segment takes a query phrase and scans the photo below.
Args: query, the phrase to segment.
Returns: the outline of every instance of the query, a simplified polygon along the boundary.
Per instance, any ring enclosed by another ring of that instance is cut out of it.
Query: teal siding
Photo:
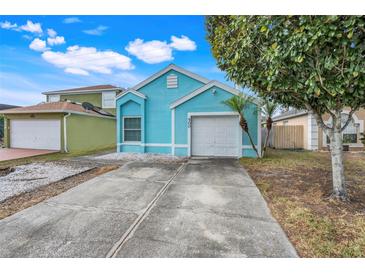
[[[175,148],[175,155],[178,156],[187,156],[188,154],[188,149],[186,148]]]
[[[198,88],[204,85],[204,84],[198,81],[176,71],[171,70],[140,89],[138,91],[146,95],[148,99],[146,102],[146,113],[150,115],[146,115],[146,143],[162,143],[171,144],[171,112],[169,108],[169,105],[176,100],[184,96]],[[178,88],[168,89],[166,83],[166,79],[169,74],[174,74],[178,76]]]
[[[131,93],[117,99],[117,114],[118,120],[117,125],[118,151],[128,152],[151,153],[158,153],[169,154],[173,153],[172,148],[171,124],[172,111],[169,106],[175,101],[201,87],[205,84],[175,70],[171,70],[149,83],[137,91],[145,95],[148,99],[144,99]],[[212,87],[175,108],[175,144],[180,145],[188,145],[188,113],[195,112],[233,112],[230,108],[223,104],[222,102],[232,97],[231,93],[218,87]],[[141,144],[122,144],[123,140],[123,116],[141,116],[142,130]],[[257,105],[252,104],[244,111],[247,119],[252,136],[257,145],[258,123]],[[174,74],[178,76],[178,88],[167,89],[167,75]],[[175,147],[174,153],[178,156],[187,156],[189,151],[187,147]],[[242,149],[242,155],[248,157],[255,157],[255,152],[249,148],[247,149]],[[243,134],[242,145],[249,145],[249,141],[247,135]]]
[[[122,146],[118,146],[118,152],[122,152],[137,153],[143,153],[144,151],[141,146],[137,145],[124,145]]]
[[[123,116],[141,116],[141,143],[145,143],[145,99],[139,97],[131,93],[126,95],[117,99],[116,105],[117,111],[117,151],[119,152],[123,151],[124,152],[144,152],[144,148],[135,145],[131,146],[129,145],[122,149],[121,143],[123,142]]]
[[[146,148],[145,146],[145,152],[149,153],[164,154],[171,154],[171,147],[159,147],[161,146],[155,147],[151,146],[147,146]]]
[[[245,148],[247,149],[243,149],[242,152],[242,157],[256,158],[257,156],[256,157],[256,152],[252,149],[251,149]]]
[[[187,144],[188,142],[187,138],[188,116],[188,112],[233,112],[230,108],[222,103],[223,101],[228,99],[232,97],[232,94],[226,91],[216,87],[213,87],[198,95],[194,97],[188,101],[177,107],[175,111],[175,144]],[[258,128],[257,119],[257,107],[255,104],[251,104],[244,112],[246,118],[248,122],[250,131],[255,142],[257,145],[257,126]],[[250,144],[248,138],[245,133],[243,136],[243,144],[246,145]],[[214,88],[216,93],[211,92]]]

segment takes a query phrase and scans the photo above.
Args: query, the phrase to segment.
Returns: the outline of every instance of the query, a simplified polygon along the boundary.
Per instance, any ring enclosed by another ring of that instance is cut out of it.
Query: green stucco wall
[[[5,114],[4,117],[5,117],[4,124],[4,143],[5,147],[9,147],[11,146],[10,141],[10,119],[55,119],[62,119],[63,115],[62,113],[40,113],[38,114]],[[64,146],[63,133],[64,128],[63,127],[63,123],[61,120],[61,148],[65,147]]]
[[[73,114],[67,118],[67,147],[69,152],[94,150],[106,148],[110,147],[114,147],[116,144],[116,120],[112,119],[95,117],[82,115]]]
[[[102,106],[102,94],[100,93],[89,93],[87,94],[66,94],[60,95],[60,100],[62,101],[67,99],[68,100],[81,103],[86,102],[88,102],[92,104],[101,108]],[[111,108],[108,108],[104,110],[115,115],[116,111],[116,109],[115,108],[109,109]],[[48,100],[48,95],[47,97],[47,102]]]
[[[116,131],[115,129],[116,125],[116,119],[100,118],[91,116],[72,114],[65,119],[67,119],[67,144],[68,152],[89,151],[106,148],[110,148],[116,146],[116,137],[115,139]],[[64,128],[63,117],[67,114],[55,113],[41,113],[39,114],[9,114],[5,115],[4,132],[4,141],[5,147],[10,147],[10,119],[61,119],[61,144],[62,152],[64,152]]]
[[[102,94],[100,93],[93,93],[89,94],[78,94],[72,95],[74,94],[68,94],[60,95],[60,100],[62,101],[67,99],[68,100],[81,103],[86,102],[88,102],[96,106],[101,107],[102,105]]]

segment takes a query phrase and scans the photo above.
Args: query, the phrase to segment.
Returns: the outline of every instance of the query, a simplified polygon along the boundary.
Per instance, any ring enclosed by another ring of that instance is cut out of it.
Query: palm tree
[[[253,101],[251,97],[247,96],[242,93],[238,95],[236,95],[227,100],[223,101],[223,103],[239,114],[239,124],[242,129],[247,135],[251,144],[252,147],[256,153],[257,157],[260,158],[260,155],[253,141],[251,134],[250,135],[248,124],[246,119],[244,115],[244,109]]]
[[[272,127],[273,122],[272,117],[274,114],[279,108],[279,104],[269,100],[265,100],[263,105],[262,110],[263,113],[266,118],[266,124],[267,134],[265,140],[264,146],[262,152],[262,156],[263,158],[267,147],[268,141],[270,137],[270,134]]]

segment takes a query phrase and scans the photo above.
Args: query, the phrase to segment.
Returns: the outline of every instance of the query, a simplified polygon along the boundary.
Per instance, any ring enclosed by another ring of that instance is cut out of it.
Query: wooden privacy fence
[[[286,125],[282,126],[273,126],[273,130],[271,146],[280,149],[304,149],[304,129],[303,125]]]

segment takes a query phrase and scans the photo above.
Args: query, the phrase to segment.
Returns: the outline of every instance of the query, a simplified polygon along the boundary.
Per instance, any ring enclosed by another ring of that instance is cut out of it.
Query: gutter
[[[67,117],[71,116],[71,113],[69,113],[63,117],[64,125],[64,150],[67,154],[68,153],[67,144]]]

